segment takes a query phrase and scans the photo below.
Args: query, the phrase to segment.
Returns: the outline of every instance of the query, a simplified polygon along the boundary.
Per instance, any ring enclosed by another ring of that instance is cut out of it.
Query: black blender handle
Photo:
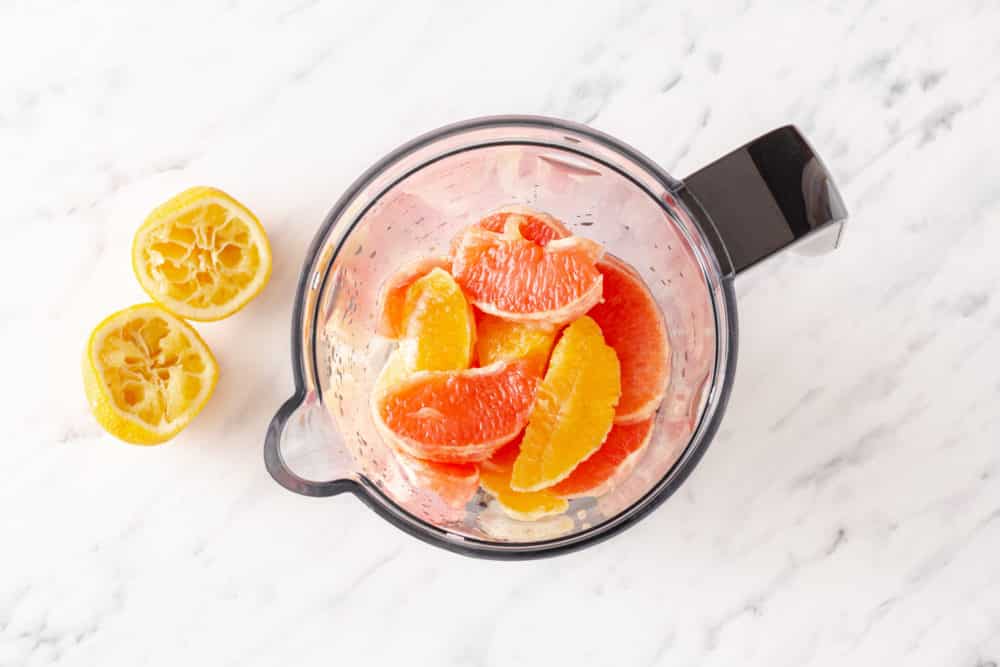
[[[739,273],[791,245],[801,241],[803,250],[824,251],[836,248],[847,215],[846,208],[829,172],[796,127],[789,125],[774,130],[744,145],[687,177],[678,196],[691,208],[702,211],[714,226],[717,236],[708,234],[719,259],[725,273]]]

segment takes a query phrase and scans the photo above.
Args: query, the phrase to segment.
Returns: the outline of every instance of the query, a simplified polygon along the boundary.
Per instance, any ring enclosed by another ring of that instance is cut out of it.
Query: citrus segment
[[[590,496],[600,496],[612,489],[618,481],[628,476],[640,459],[653,431],[653,419],[649,418],[643,421],[630,424],[615,424],[602,445],[596,452],[577,466],[569,476],[548,490],[557,495],[565,497]]]
[[[585,313],[601,299],[602,277],[595,264],[604,251],[596,242],[578,237],[570,237],[552,241],[543,246],[524,238],[509,219],[503,233],[496,233],[474,225],[465,231],[455,249],[453,260],[453,275],[474,305],[484,312],[514,321],[544,323],[555,326],[567,323]]]
[[[497,362],[490,366],[462,371],[419,371],[391,387],[382,396],[375,395],[375,414],[380,429],[394,447],[417,458],[439,462],[462,463],[485,460],[496,450],[515,437],[525,426],[534,398],[538,380],[524,361]]]
[[[451,260],[445,256],[419,259],[406,265],[389,278],[382,286],[378,297],[379,319],[377,326],[378,333],[384,337],[395,339],[401,336],[403,332],[403,310],[407,291],[409,286],[435,268],[439,268],[449,271],[451,266]]]
[[[545,245],[551,241],[571,236],[570,231],[557,219],[547,214],[539,212],[524,206],[509,206],[485,217],[477,223],[480,227],[493,232],[502,233],[509,219],[515,221],[520,234],[526,239],[541,245]]]
[[[415,458],[394,447],[394,453],[407,480],[413,486],[430,490],[452,507],[463,507],[474,495],[479,485],[479,469],[473,464],[458,464],[436,463]],[[405,380],[410,373],[402,352],[398,348],[390,354],[376,380],[373,389],[373,407],[377,404],[378,398],[383,396],[391,389]],[[394,445],[396,439],[383,426],[376,410],[372,410],[376,424],[390,445]]]
[[[486,491],[496,499],[504,513],[514,519],[532,521],[548,516],[565,512],[569,503],[563,498],[545,490],[524,493],[512,490],[510,483],[514,462],[519,452],[519,441],[513,441],[499,450],[491,458],[480,465],[480,483]]]
[[[401,350],[397,348],[390,354],[375,381],[372,394],[375,399],[385,395],[389,389],[402,382],[409,374],[404,356]]]
[[[549,487],[565,479],[578,464],[596,451],[605,439],[613,423],[615,406],[621,393],[620,370],[616,352],[605,343],[600,328],[591,318],[583,316],[565,329],[552,354],[548,369],[537,391],[537,396],[513,471],[511,486],[516,491],[535,491]]]
[[[522,358],[528,361],[532,369],[540,376],[544,373],[557,331],[555,329],[532,324],[508,321],[495,316],[483,313],[478,317],[476,331],[477,335],[476,346],[477,354],[480,365],[487,365],[499,361]]]
[[[523,438],[523,433],[516,438],[497,450],[483,465],[488,468],[512,468],[520,452],[520,444]]]
[[[405,353],[409,370],[462,370],[469,367],[472,354],[475,335],[475,325],[473,313],[460,288],[451,276],[441,268],[433,268],[430,272],[418,279],[407,289],[403,307],[403,329],[404,337],[401,347]]]
[[[408,481],[415,487],[429,490],[437,495],[448,505],[457,508],[463,508],[478,490],[480,478],[479,468],[474,464],[438,463],[415,458],[401,452],[396,452],[397,459]]]
[[[157,304],[142,304],[117,312],[95,327],[88,342],[83,361],[83,372],[86,394],[92,410],[100,425],[112,435],[127,442],[146,445],[159,444],[173,437],[190,422],[205,404],[213,391],[218,377],[218,367],[208,347],[191,326]]]
[[[263,289],[270,276],[272,264],[270,247],[265,232],[256,217],[244,206],[222,191],[207,187],[195,187],[182,192],[155,209],[135,234],[132,251],[133,270],[142,288],[155,300],[176,314],[189,319],[211,321],[229,316],[244,306]]]
[[[656,411],[666,391],[670,375],[670,346],[662,313],[643,280],[633,268],[618,258],[607,255],[596,265],[603,276],[603,301],[587,312],[600,326],[607,344],[616,350],[621,367],[622,395],[616,410],[615,423],[631,423],[645,420]]]

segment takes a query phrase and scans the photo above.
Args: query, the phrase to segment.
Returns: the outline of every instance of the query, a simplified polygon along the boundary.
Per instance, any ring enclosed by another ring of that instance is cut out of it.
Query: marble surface
[[[0,9],[0,227],[4,361],[0,524],[0,665],[314,665],[324,664],[529,665],[937,665],[984,667],[1000,663],[1000,185],[1000,8],[993,2],[662,2],[366,3],[228,0],[167,7],[166,3],[4,3]],[[509,112],[549,114],[586,122],[636,145],[680,177],[761,132],[792,121],[801,127],[836,173],[852,216],[841,250],[821,258],[784,255],[738,278],[742,336],[736,387],[720,435],[683,489],[642,524],[595,548],[546,562],[504,563],[470,560],[425,546],[379,520],[350,496],[318,501],[295,496],[270,481],[260,458],[264,428],[291,388],[287,336],[294,282],[308,242],[327,208],[352,179],[379,156],[417,133],[469,116]],[[219,357],[224,373],[209,407],[181,437],[162,448],[134,448],[105,437],[88,414],[78,374],[84,336],[106,313],[144,299],[128,264],[131,234],[153,204],[192,184],[215,184],[245,201],[264,220],[276,251],[273,282],[247,310],[223,323],[199,327]]]

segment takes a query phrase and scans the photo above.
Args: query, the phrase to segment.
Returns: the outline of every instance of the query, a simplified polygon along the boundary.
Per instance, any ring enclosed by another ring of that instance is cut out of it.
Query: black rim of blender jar
[[[300,478],[285,465],[281,452],[281,434],[290,416],[302,405],[308,394],[302,344],[305,302],[317,260],[330,231],[356,196],[389,166],[418,149],[446,137],[472,130],[522,126],[574,132],[612,149],[656,178],[666,193],[676,195],[683,185],[639,151],[608,135],[581,124],[543,116],[509,115],[476,118],[438,128],[407,142],[372,165],[352,183],[327,214],[310,245],[298,281],[292,316],[291,339],[292,364],[295,392],[279,409],[268,427],[263,454],[268,472],[283,486],[304,495],[322,497],[350,492],[378,515],[406,533],[426,543],[467,556],[499,560],[525,560],[565,554],[606,540],[648,516],[680,487],[697,464],[717,432],[728,401],[736,369],[738,330],[736,302],[732,271],[718,271],[727,320],[726,363],[721,383],[717,375],[709,392],[717,388],[713,411],[708,416],[703,408],[685,450],[655,486],[617,515],[576,534],[531,542],[492,542],[450,532],[410,514],[364,476],[316,482]],[[634,183],[660,204],[670,217],[675,217],[650,190],[617,167],[584,152],[540,142],[512,140],[479,144],[443,154],[401,175],[375,196],[349,225],[338,240],[329,260],[331,264],[358,222],[386,192],[415,171],[452,154],[497,145],[532,144],[574,152],[598,162]],[[708,218],[689,208],[688,213],[703,236],[711,258],[722,264],[726,258],[714,257],[713,237],[718,235]],[[319,309],[317,304],[312,315],[310,336],[315,339]],[[310,360],[315,375],[318,366],[314,343]],[[316,292],[321,295],[330,272],[326,271]],[[715,367],[719,365],[720,349],[716,348]],[[720,324],[713,308],[717,330]],[[321,397],[319,381],[315,392]]]

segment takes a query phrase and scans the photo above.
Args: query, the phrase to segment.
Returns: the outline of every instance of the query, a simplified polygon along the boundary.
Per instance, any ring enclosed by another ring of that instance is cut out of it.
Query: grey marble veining
[[[0,9],[0,238],[8,251],[0,269],[6,371],[0,497],[0,665],[359,664],[509,665],[996,665],[1000,660],[1000,216],[1000,8],[990,2],[616,2],[588,8],[578,3],[350,3],[242,1],[165,6],[93,3],[9,4]],[[738,278],[741,343],[736,387],[720,435],[683,489],[647,520],[604,545],[556,560],[515,564],[465,560],[414,542],[347,497],[316,502],[287,493],[266,476],[259,451],[267,420],[292,388],[286,350],[291,297],[304,250],[327,208],[350,181],[380,155],[419,132],[473,115],[511,112],[552,114],[590,123],[635,145],[679,178],[765,130],[791,122],[801,127],[839,179],[852,218],[838,252],[822,257],[781,256]],[[236,318],[201,328],[224,372],[210,406],[175,443],[150,450],[122,445],[103,435],[88,415],[79,380],[79,356],[88,330],[108,312],[144,299],[127,260],[133,231],[153,205],[186,186],[205,183],[227,189],[254,209],[267,226],[276,256],[272,283]]]

